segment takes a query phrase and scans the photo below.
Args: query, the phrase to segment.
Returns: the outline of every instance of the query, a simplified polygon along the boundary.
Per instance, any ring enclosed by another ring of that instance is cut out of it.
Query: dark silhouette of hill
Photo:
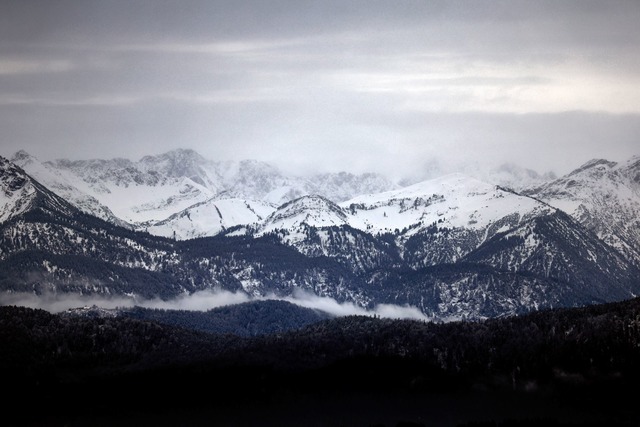
[[[126,317],[90,318],[57,315],[22,307],[0,307],[0,371],[7,394],[5,416],[9,425],[337,425],[396,425],[405,422],[447,426],[518,422],[531,425],[638,425],[640,416],[635,409],[635,389],[640,376],[640,300],[579,308],[543,311],[522,316],[478,322],[434,323],[355,316],[324,320],[295,331],[244,338],[229,334],[211,334]]]
[[[301,307],[289,302],[278,300],[266,300],[262,301],[254,301],[224,306],[205,311],[169,310],[136,307],[132,309],[121,311],[119,315],[141,320],[153,321],[199,331],[217,334],[231,334],[246,337],[284,332],[301,328],[310,324],[333,317],[328,314],[314,309]]]

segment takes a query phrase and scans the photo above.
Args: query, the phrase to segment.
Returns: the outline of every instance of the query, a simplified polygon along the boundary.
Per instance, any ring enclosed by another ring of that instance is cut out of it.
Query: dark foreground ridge
[[[512,318],[442,324],[355,316],[319,321],[300,330],[245,338],[229,334],[212,334],[124,317],[84,317],[56,315],[22,307],[0,307],[0,373],[6,391],[4,425],[101,426],[212,426],[410,426],[556,426],[637,425],[640,421],[635,400],[640,371],[640,299],[582,308],[545,311]]]

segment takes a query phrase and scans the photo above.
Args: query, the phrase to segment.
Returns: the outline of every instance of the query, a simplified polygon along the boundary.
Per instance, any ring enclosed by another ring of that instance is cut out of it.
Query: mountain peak
[[[13,162],[6,158],[0,156],[0,188],[5,195],[8,195],[20,190],[29,182],[29,179],[25,172]]]
[[[162,172],[172,177],[200,177],[201,173],[200,166],[206,162],[205,158],[195,151],[190,149],[177,149],[155,156],[145,156],[138,162],[142,167],[148,171]]]
[[[345,225],[349,222],[347,216],[341,207],[324,197],[317,195],[305,195],[281,206],[266,219],[263,227],[262,232],[268,232],[279,229],[294,229],[305,226],[309,226],[318,228]]]
[[[20,150],[13,154],[13,155],[10,160],[12,162],[16,164],[25,164],[29,162],[37,159],[33,156],[24,150]]]
[[[0,223],[20,215],[34,208],[43,208],[51,210],[62,210],[66,213],[72,212],[74,208],[64,200],[59,198],[33,179],[20,167],[6,158],[0,156]]]
[[[308,207],[311,208],[315,208],[340,209],[336,204],[325,197],[320,195],[314,194],[308,194],[310,195],[305,195],[283,205],[281,208],[284,208],[295,205]]]
[[[592,159],[573,171],[568,174],[568,176],[571,176],[587,170],[595,168],[606,169],[610,169],[614,168],[617,164],[616,162],[609,161],[605,159]]]
[[[192,149],[188,149],[178,148],[180,149],[171,150],[161,154],[157,155],[148,155],[143,157],[140,161],[142,163],[162,161],[170,160],[175,161],[195,161],[202,162],[207,161],[199,153]]]

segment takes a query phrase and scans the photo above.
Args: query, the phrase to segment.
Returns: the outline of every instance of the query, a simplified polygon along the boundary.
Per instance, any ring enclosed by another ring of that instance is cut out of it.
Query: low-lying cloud
[[[48,293],[37,295],[30,293],[14,293],[4,292],[0,294],[0,305],[5,306],[13,305],[45,310],[54,313],[59,313],[74,308],[90,306],[94,305],[102,308],[109,309],[128,307],[133,307],[135,304],[133,299],[125,297],[120,297],[92,296],[77,294],[60,294]]]
[[[413,306],[402,306],[390,304],[378,304],[372,310],[366,309],[351,302],[339,302],[332,298],[319,296],[303,290],[295,290],[292,296],[282,298],[278,298],[303,307],[323,311],[337,317],[352,315],[376,315],[383,318],[429,320],[429,318],[417,308]]]
[[[159,299],[147,299],[143,300],[121,296],[117,297],[73,294],[56,294],[52,293],[37,295],[26,293],[0,293],[0,306],[13,305],[45,310],[54,313],[58,313],[75,308],[96,306],[107,309],[140,307],[171,310],[205,311],[220,307],[262,300],[283,300],[302,307],[322,311],[336,317],[355,315],[376,315],[383,318],[429,320],[431,319],[414,306],[403,306],[388,304],[380,304],[371,309],[367,309],[350,302],[339,302],[331,297],[319,296],[303,290],[296,290],[291,296],[281,296],[271,295],[263,297],[252,297],[242,292],[232,292],[218,289],[199,291],[192,294],[186,294],[167,301]]]

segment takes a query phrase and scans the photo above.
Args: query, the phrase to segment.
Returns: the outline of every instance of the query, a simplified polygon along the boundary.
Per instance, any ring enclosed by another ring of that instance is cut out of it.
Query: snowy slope
[[[278,230],[287,230],[291,232],[296,232],[306,227],[320,228],[327,227],[340,226],[348,224],[349,219],[344,211],[337,205],[325,198],[317,195],[305,196],[285,204],[281,206],[264,221],[260,226],[258,235],[264,234]]]
[[[344,209],[349,211],[351,215],[350,224],[354,227],[374,233],[381,232],[399,232],[405,234],[414,234],[434,225],[440,228],[462,228],[474,230],[485,230],[491,225],[506,217],[513,217],[521,220],[551,211],[549,207],[531,198],[519,195],[461,174],[453,174],[423,182],[398,190],[372,195],[359,196],[341,204]],[[493,232],[505,231],[507,225]]]
[[[36,190],[29,178],[23,171],[8,160],[0,156],[0,224],[20,215],[29,209],[33,203],[37,194]]]
[[[341,299],[355,298],[359,301],[369,301],[359,289],[358,282],[349,271],[334,263],[307,258],[290,248],[275,244],[269,239],[257,239],[247,236],[236,239],[219,238],[178,242],[117,226],[84,213],[34,180],[21,169],[4,158],[0,158],[0,189],[1,193],[0,252],[0,291],[57,296],[99,295],[129,298],[169,298],[186,295],[201,290],[223,289],[234,293],[243,292],[256,296],[276,295],[287,296],[300,289]]]
[[[289,296],[302,289],[320,296],[371,308],[376,304],[409,304],[436,318],[500,316],[545,307],[609,301],[640,294],[640,270],[569,215],[534,199],[456,173],[392,191],[365,194],[339,205],[324,197],[307,195],[277,207],[231,197],[226,193],[197,203],[163,221],[148,223],[158,235],[176,232],[176,238],[219,233],[217,237],[179,242],[116,226],[83,213],[32,179],[20,168],[5,159],[0,159],[0,238],[0,267],[3,290],[37,293],[49,292],[154,298],[169,298],[212,288],[258,296],[274,295]],[[112,170],[98,162],[94,181],[83,181],[85,185],[112,185],[116,188],[166,188],[165,183],[188,180],[203,189],[212,175],[193,175],[198,170],[177,171],[171,163],[146,161],[157,174],[139,169],[127,171],[127,161],[113,161],[124,167],[122,175],[101,181],[97,172]],[[637,161],[622,165],[595,163],[575,172],[563,190],[579,187],[577,177],[584,173],[598,183],[615,169],[620,186],[634,191],[640,180]],[[235,228],[231,237],[223,230],[250,222],[244,235]],[[628,194],[629,201],[634,201],[634,192]]]
[[[255,225],[254,237],[258,237],[271,234],[277,237],[282,243],[291,246],[304,255],[310,257],[327,257],[332,258],[348,269],[357,274],[384,267],[388,267],[399,264],[396,247],[378,240],[366,232],[352,228],[349,224],[353,219],[349,213],[338,205],[320,196],[314,195],[302,197],[281,206],[262,222]]]
[[[137,163],[124,159],[76,161],[59,160],[45,164],[65,174],[68,180],[95,198],[102,204],[109,207],[117,217],[130,223],[136,223],[154,220],[160,220],[200,202],[210,199],[215,193],[204,185],[204,180],[202,176],[194,174],[192,169],[181,165],[177,159],[153,162],[147,156]],[[180,156],[178,152],[176,157],[180,157],[181,161],[188,164],[187,156]],[[173,165],[178,169],[170,169]]]
[[[256,225],[256,237],[273,232],[284,243],[292,246],[307,256],[330,256],[359,272],[396,264],[399,256],[412,268],[456,262],[498,233],[510,230],[532,219],[554,213],[555,209],[538,201],[459,174],[453,174],[397,190],[360,196],[338,205],[320,196],[305,196],[281,206],[264,221]]]
[[[109,208],[94,197],[90,195],[91,190],[81,181],[69,174],[59,170],[48,164],[44,164],[34,157],[24,151],[20,151],[15,153],[11,160],[12,162],[26,171],[29,175],[45,185],[50,190],[59,196],[68,201],[84,212],[95,216],[121,226],[129,227],[131,225],[116,216]]]
[[[567,175],[540,187],[527,190],[526,193],[566,212],[608,244],[620,251],[629,259],[640,265],[640,157],[636,156],[624,162],[618,163],[598,159],[588,162]]]
[[[215,198],[196,204],[161,221],[140,224],[139,228],[144,230],[154,235],[174,238],[182,240],[216,235],[228,229],[238,226],[258,223],[272,213],[276,209],[273,205],[260,201],[233,198],[229,199],[218,199]]]
[[[131,224],[137,229],[148,228],[150,232],[167,235],[167,226],[194,206],[201,207],[213,200],[232,199],[245,200],[251,205],[278,206],[306,195],[320,194],[331,200],[342,201],[364,192],[377,192],[397,187],[384,177],[374,174],[353,175],[348,173],[324,174],[305,178],[287,175],[268,163],[251,160],[218,162],[209,160],[192,150],[179,149],[155,156],[146,156],[137,161],[119,158],[107,160],[98,159],[74,161],[63,159],[42,163],[23,152],[16,153],[13,158],[55,192],[86,212],[121,225]],[[197,221],[182,221],[177,232],[184,236],[201,236],[203,232],[216,233],[229,225],[221,223],[207,227]],[[269,214],[262,208],[256,208],[262,212],[255,217],[245,216],[253,221]],[[159,227],[149,227],[161,223]],[[188,229],[190,223],[194,228]]]

